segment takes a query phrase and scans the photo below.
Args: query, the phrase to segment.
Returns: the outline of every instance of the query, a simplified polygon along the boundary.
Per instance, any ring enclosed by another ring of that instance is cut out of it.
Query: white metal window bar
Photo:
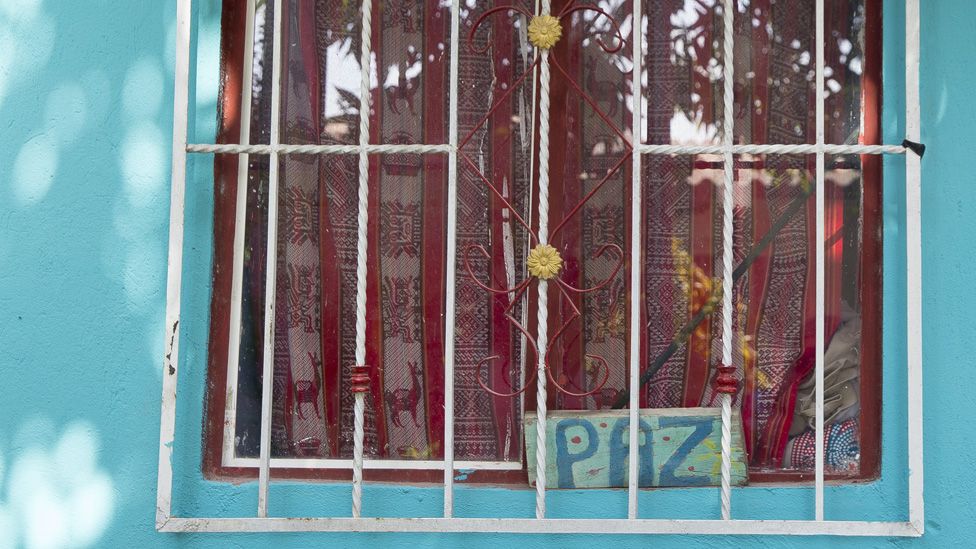
[[[360,143],[356,145],[293,145],[280,143],[281,0],[275,0],[271,108],[271,133],[269,145],[250,145],[249,123],[242,123],[239,145],[188,144],[188,118],[191,0],[177,0],[177,43],[165,352],[156,519],[160,531],[385,531],[563,533],[762,534],[892,536],[920,536],[924,530],[922,439],[921,270],[920,156],[899,145],[827,145],[824,136],[824,0],[816,0],[816,143],[803,145],[733,145],[732,24],[735,0],[723,0],[724,139],[720,146],[646,145],[636,130],[632,176],[632,230],[640,231],[640,170],[642,154],[722,154],[724,166],[723,213],[723,288],[731,288],[731,266],[733,157],[737,154],[816,154],[816,162],[816,410],[815,516],[813,520],[736,520],[731,518],[730,451],[731,396],[722,396],[721,520],[639,519],[637,511],[638,392],[630,391],[628,514],[626,519],[546,519],[544,475],[537,482],[536,519],[453,518],[453,475],[456,465],[453,449],[453,327],[454,261],[447,261],[447,316],[445,340],[445,451],[443,461],[430,460],[422,466],[444,469],[444,510],[442,518],[363,518],[362,513],[362,469],[382,466],[363,459],[363,394],[356,394],[351,518],[268,518],[270,452],[271,383],[263,383],[257,517],[217,518],[172,516],[172,460],[175,432],[186,171],[187,153],[227,153],[239,155],[239,189],[244,189],[248,154],[266,154],[270,156],[265,346],[273,345],[279,157],[283,154],[359,154],[359,215],[356,362],[361,366],[366,358],[364,337],[367,200],[369,154],[382,153],[447,154],[449,160],[447,257],[456,255],[457,100],[459,0],[451,2],[449,143],[444,145],[369,145],[369,108],[360,111]],[[828,521],[824,517],[823,403],[824,351],[824,158],[826,154],[906,154],[908,454],[909,518],[908,522]],[[905,71],[906,141],[920,141],[919,81],[919,0],[906,0]],[[539,241],[547,241],[549,78],[548,50],[539,51]],[[633,0],[633,128],[643,128],[640,62],[643,54],[641,0]],[[361,105],[369,105],[371,2],[362,2]],[[537,391],[538,438],[536,459],[540,476],[545,470],[546,375],[539,371]],[[232,297],[240,298],[243,243],[244,192],[238,192]],[[731,291],[723,291],[722,364],[731,364]],[[539,280],[538,334],[540,370],[544,368],[546,337],[546,280]],[[247,0],[245,56],[250,60],[253,44],[255,0]],[[251,66],[245,62],[242,114],[249,121]],[[638,308],[631,307],[631,346],[639,347],[639,317]],[[271,379],[274,353],[266,347],[263,366],[264,380]],[[631,386],[638,384],[637,352],[633,352],[630,373]],[[639,269],[631,268],[631,295],[639,287]],[[231,330],[230,360],[237,360],[236,330]],[[549,15],[551,0],[543,0],[536,13]],[[337,467],[349,467],[349,460],[307,460],[332,462]],[[631,254],[638,255],[640,238],[632,238]],[[239,303],[229,319],[239,322]]]

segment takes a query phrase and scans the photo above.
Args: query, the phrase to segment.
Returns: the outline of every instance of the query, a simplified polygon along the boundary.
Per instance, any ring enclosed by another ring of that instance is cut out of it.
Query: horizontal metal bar
[[[270,463],[270,468],[313,469],[352,469],[352,459],[288,458],[271,458]],[[364,464],[364,469],[373,470],[442,470],[445,462],[441,460],[373,460],[365,459]],[[454,462],[454,470],[522,470],[522,462],[490,461],[469,461],[459,460]],[[260,462],[257,458],[229,458],[223,465],[227,467],[245,467],[256,468]]]
[[[311,144],[303,145],[288,144],[270,145],[207,144],[188,144],[186,150],[190,153],[250,154],[270,154],[274,152],[281,154],[359,154],[361,145],[315,145]],[[381,145],[365,145],[366,152],[379,154],[388,153],[420,154],[439,153],[448,153],[455,149],[450,144],[434,145],[412,144],[383,144]]]
[[[637,147],[638,152],[644,154],[678,155],[683,154],[724,154],[728,152],[735,154],[815,154],[819,152],[826,154],[904,154],[906,150],[902,145],[828,145],[819,146],[815,144],[760,144],[732,145],[729,150],[724,145],[658,145],[644,144]]]
[[[296,518],[174,518],[157,525],[157,529],[163,532],[419,532],[463,533],[468,532],[562,534],[683,534],[706,535],[791,535],[880,536],[917,537],[922,534],[909,522],[741,520],[602,519],[453,518],[322,518],[318,517]]]
[[[821,147],[815,144],[749,144],[745,145],[732,145],[731,154],[815,154],[821,151],[826,154],[905,154],[906,148],[900,145],[825,145]],[[275,151],[281,154],[359,154],[360,145],[248,145],[226,144],[188,144],[186,150],[191,153],[228,154],[270,154]],[[662,145],[642,144],[637,147],[638,152],[644,154],[678,155],[707,154],[725,154],[727,148],[722,145]],[[364,147],[368,153],[383,154],[397,153],[412,154],[448,153],[453,150],[453,146],[448,144],[435,145],[405,144],[375,144]]]

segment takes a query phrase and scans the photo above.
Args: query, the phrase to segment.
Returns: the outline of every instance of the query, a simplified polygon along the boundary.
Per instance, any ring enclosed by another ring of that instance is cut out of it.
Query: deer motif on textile
[[[401,414],[405,412],[409,413],[413,422],[416,427],[420,427],[417,410],[420,402],[420,396],[423,389],[423,385],[421,377],[422,373],[416,362],[408,362],[411,373],[411,386],[408,388],[401,388],[390,391],[386,391],[385,397],[387,405],[389,409],[391,422],[396,427],[402,427],[404,426],[400,419]]]
[[[322,418],[319,406],[319,396],[322,386],[321,363],[312,353],[308,353],[313,368],[314,380],[299,380],[294,383],[295,400],[294,405],[295,411],[300,419],[305,419],[302,407],[303,404],[312,404],[314,410],[317,418]]]

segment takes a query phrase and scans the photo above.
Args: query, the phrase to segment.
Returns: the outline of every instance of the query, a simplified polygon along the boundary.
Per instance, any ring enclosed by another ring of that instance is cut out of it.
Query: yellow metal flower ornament
[[[528,27],[528,37],[530,42],[535,46],[541,49],[550,49],[557,43],[561,36],[561,25],[559,19],[551,15],[539,15],[532,18]]]
[[[556,276],[561,269],[563,261],[558,251],[553,247],[547,244],[539,244],[529,252],[526,262],[528,270],[531,275],[543,280],[548,280]]]

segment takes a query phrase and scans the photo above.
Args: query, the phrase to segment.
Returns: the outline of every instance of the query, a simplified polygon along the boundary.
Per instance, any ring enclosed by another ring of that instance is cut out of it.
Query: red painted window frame
[[[215,190],[214,221],[214,257],[205,412],[203,433],[202,472],[210,480],[245,481],[257,478],[257,468],[223,467],[222,460],[227,374],[228,337],[238,163],[236,155],[216,155],[214,165]],[[864,229],[861,258],[862,272],[861,290],[863,323],[861,362],[860,468],[856,475],[826,475],[827,480],[862,482],[877,479],[880,474],[881,455],[882,319],[882,163],[879,155],[861,156]],[[240,108],[246,0],[228,0],[223,3],[221,22],[221,88],[219,106],[217,143],[236,143],[240,134]],[[882,60],[882,0],[865,0],[865,58],[862,77],[863,144],[881,144]],[[442,482],[441,470],[365,470],[365,480],[415,483]],[[342,469],[275,468],[271,474],[274,478],[297,480],[349,480],[349,471]],[[773,471],[750,468],[749,484],[813,482],[814,471]],[[468,483],[492,483],[527,486],[527,472],[524,468],[518,471],[476,471],[468,476]]]

